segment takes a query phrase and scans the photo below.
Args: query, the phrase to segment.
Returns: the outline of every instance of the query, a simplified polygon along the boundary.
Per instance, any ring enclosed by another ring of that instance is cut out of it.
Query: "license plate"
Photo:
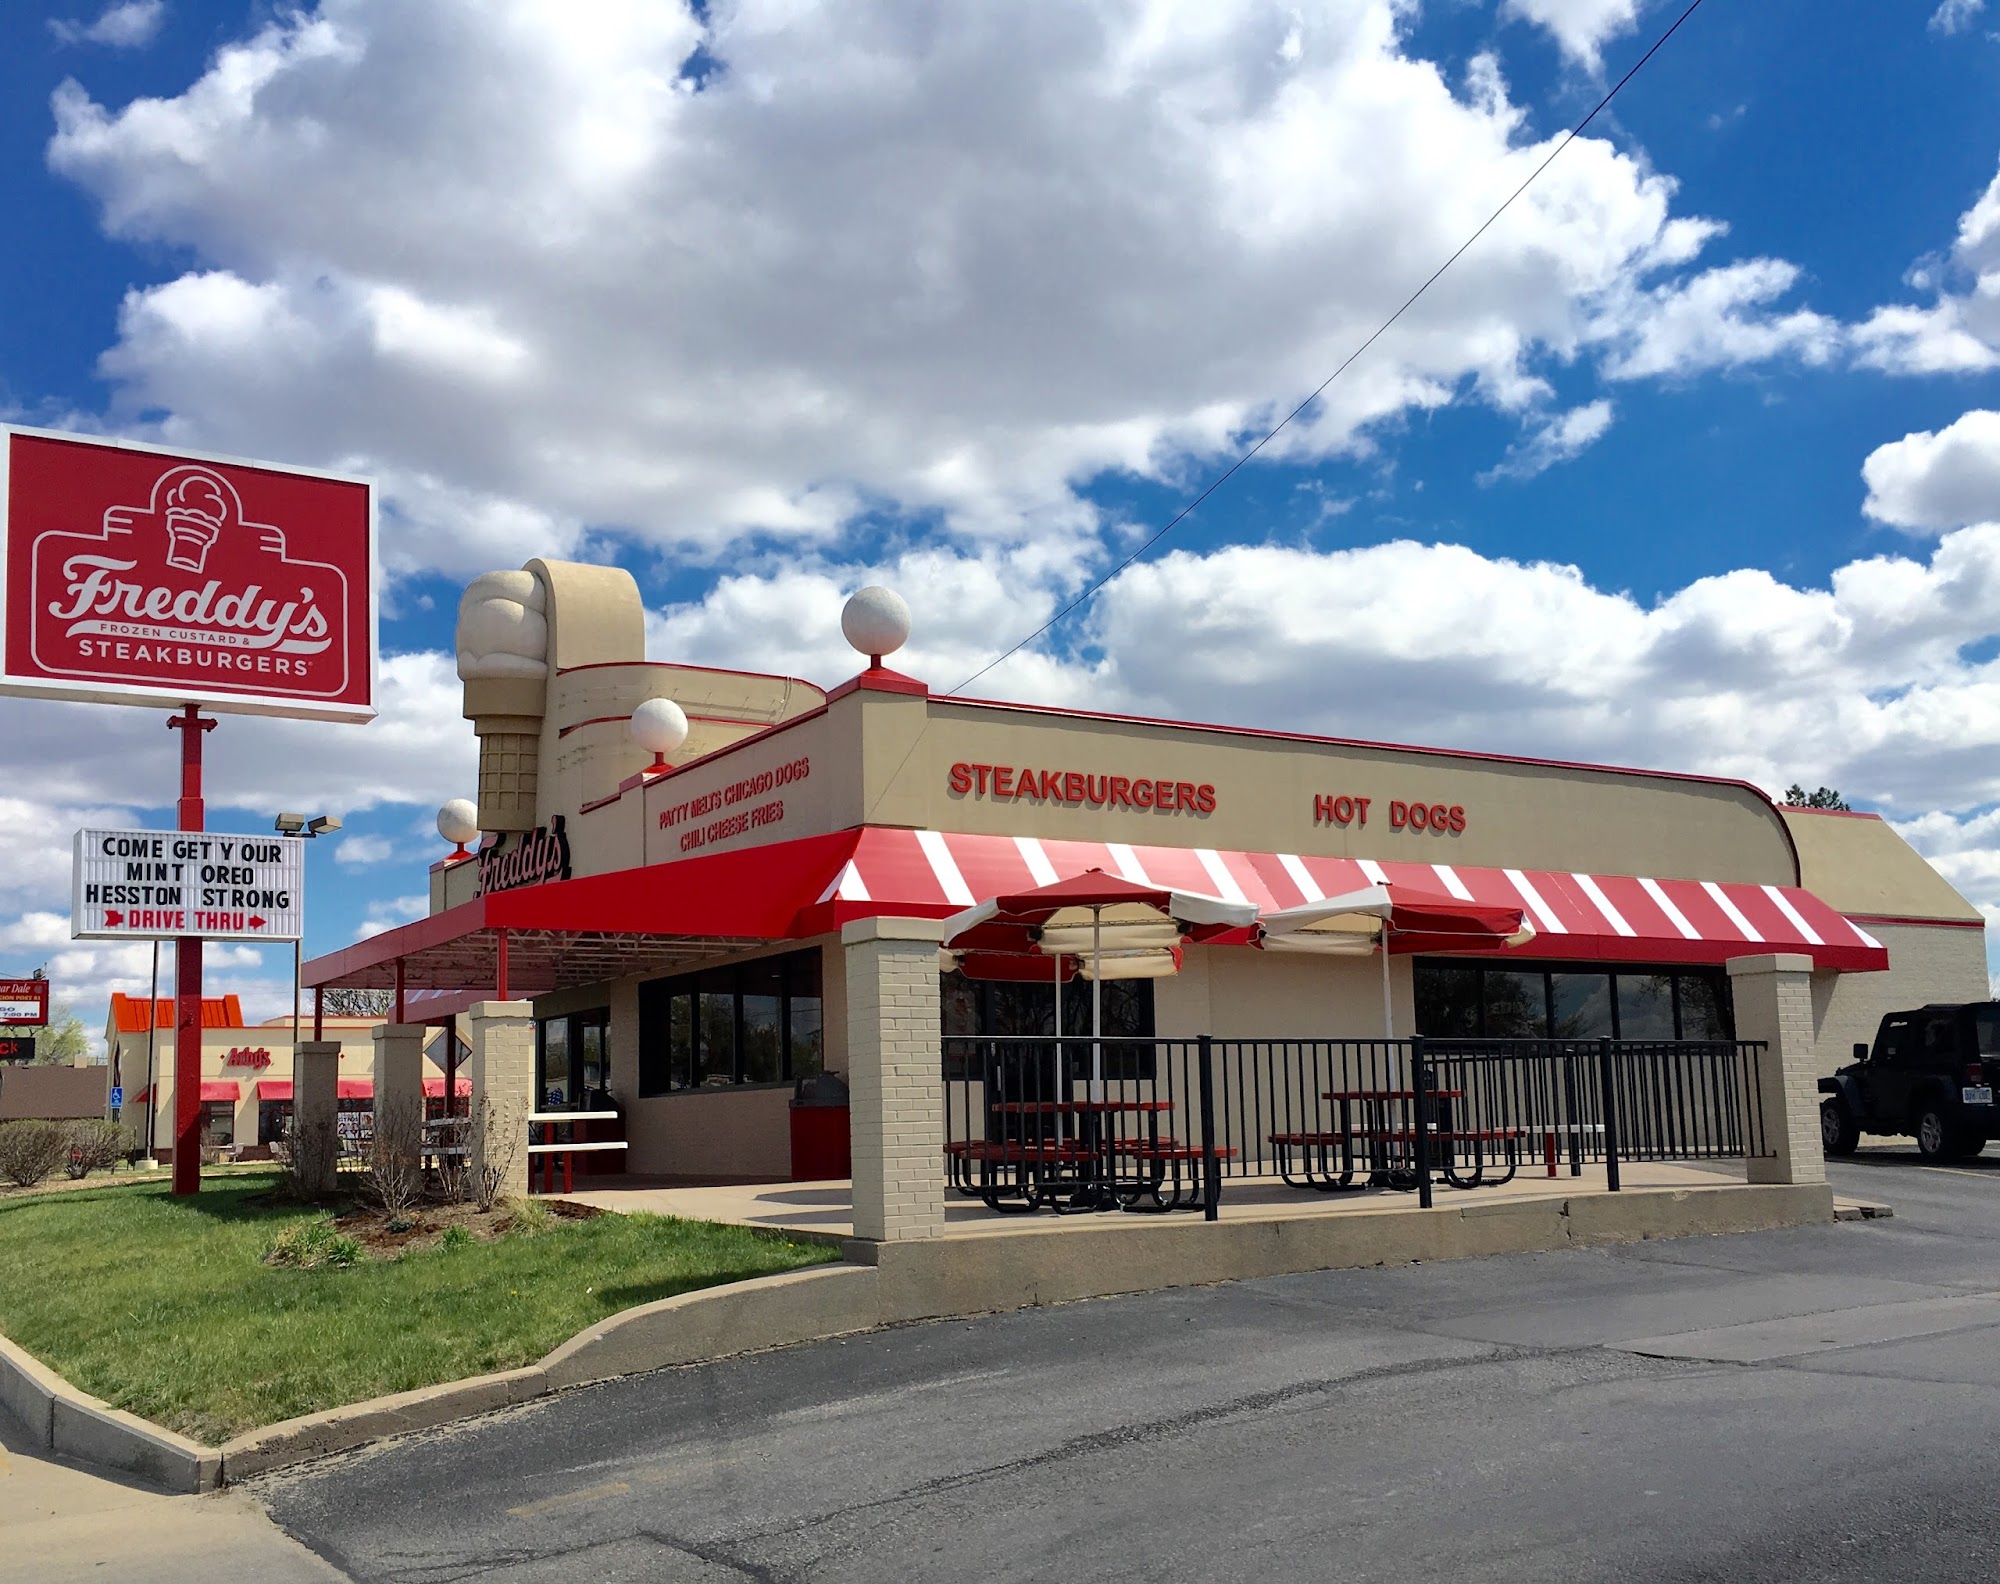
[[[1962,1102],[1967,1105],[1982,1105],[1989,1106],[1994,1103],[1994,1091],[1992,1086],[1965,1087],[1962,1090]]]

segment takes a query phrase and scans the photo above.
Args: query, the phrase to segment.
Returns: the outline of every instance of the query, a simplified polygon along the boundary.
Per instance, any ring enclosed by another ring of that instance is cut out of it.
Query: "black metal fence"
[[[1744,1158],[1770,1154],[1758,1076],[1766,1051],[1761,1043],[1582,1040],[1103,1039],[1024,1036],[945,1039],[945,1164],[951,1186],[997,1210],[1202,1209],[1211,1219],[1226,1181],[1266,1179],[1327,1193],[1378,1185],[1413,1190],[1428,1207],[1436,1182],[1466,1189],[1509,1180],[1523,1171],[1575,1175],[1599,1165],[1616,1191],[1621,1162]]]

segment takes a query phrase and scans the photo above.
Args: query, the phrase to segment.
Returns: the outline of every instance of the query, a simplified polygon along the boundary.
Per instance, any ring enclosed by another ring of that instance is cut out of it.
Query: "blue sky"
[[[316,6],[125,0],[73,9],[10,6],[0,21],[0,416],[374,474],[383,485],[385,716],[358,731],[229,720],[217,734],[212,826],[262,829],[280,806],[340,813],[347,832],[313,851],[311,952],[407,917],[421,891],[437,803],[470,790],[471,745],[450,671],[451,609],[468,576],[545,552],[620,561],[654,607],[653,656],[840,679],[839,598],[866,580],[901,585],[918,614],[906,667],[948,688],[1037,625],[1324,375],[1481,219],[1682,8],[1649,0],[1128,0],[944,12],[904,0],[821,6],[324,1]],[[1092,605],[977,691],[1213,719],[1836,785],[1896,822],[1977,903],[2000,907],[2000,371],[2000,4],[1708,0],[1602,119],[1300,426]],[[67,833],[87,816],[167,823],[172,748],[154,713],[0,701],[24,774],[0,801],[0,968],[54,967],[91,1019],[143,954],[67,943]],[[213,975],[278,1011],[285,964],[222,952]]]

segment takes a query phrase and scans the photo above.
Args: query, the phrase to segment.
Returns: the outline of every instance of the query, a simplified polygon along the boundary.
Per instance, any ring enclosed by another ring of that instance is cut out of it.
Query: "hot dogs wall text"
[[[1463,805],[1339,795],[1315,794],[1313,801],[1313,821],[1316,826],[1329,825],[1341,828],[1362,828],[1368,826],[1371,808],[1375,809],[1378,819],[1385,817],[1390,831],[1429,832],[1442,835],[1463,833],[1466,828],[1466,812]]]

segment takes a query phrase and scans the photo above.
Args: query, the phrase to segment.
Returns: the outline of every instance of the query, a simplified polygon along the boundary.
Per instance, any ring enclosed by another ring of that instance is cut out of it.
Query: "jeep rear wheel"
[[[1953,1145],[1957,1142],[1940,1111],[1934,1107],[1925,1109],[1918,1118],[1915,1134],[1920,1154],[1927,1162],[1942,1162],[1951,1158]]]
[[[1954,1153],[1956,1159],[1970,1159],[1978,1157],[1984,1150],[1989,1141],[1982,1135],[1975,1133],[1970,1133],[1959,1136]]]
[[[1844,1156],[1852,1154],[1857,1147],[1859,1138],[1858,1124],[1845,1100],[1836,1096],[1823,1101],[1820,1108],[1820,1118],[1823,1152],[1829,1156]]]

